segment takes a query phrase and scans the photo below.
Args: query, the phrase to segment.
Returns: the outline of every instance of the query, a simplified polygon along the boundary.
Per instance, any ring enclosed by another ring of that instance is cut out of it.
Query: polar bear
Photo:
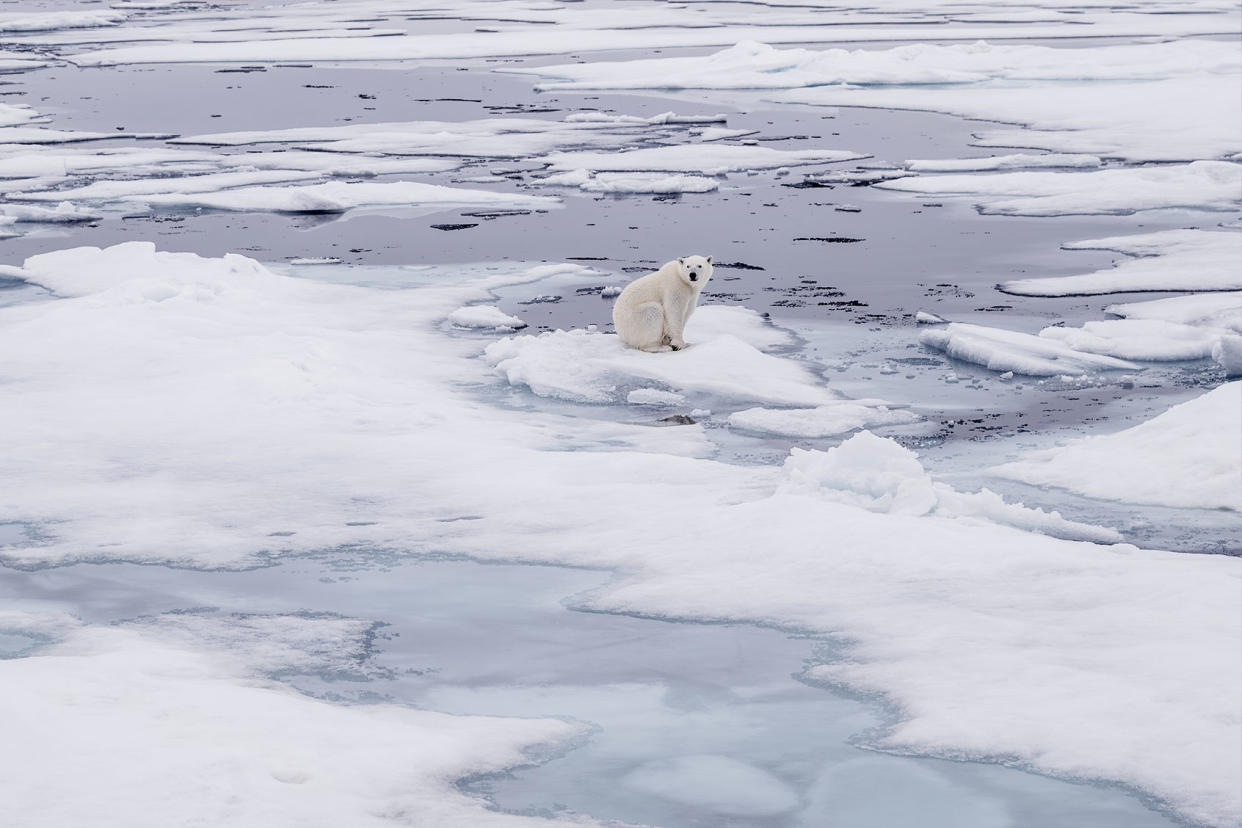
[[[686,347],[684,329],[687,321],[695,309],[701,290],[713,273],[712,257],[693,255],[668,262],[657,271],[641,277],[624,288],[614,305],[613,318],[616,332],[626,345],[649,352],[680,350]]]

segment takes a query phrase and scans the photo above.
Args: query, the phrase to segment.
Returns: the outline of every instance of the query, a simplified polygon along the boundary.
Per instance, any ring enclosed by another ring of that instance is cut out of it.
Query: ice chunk
[[[1234,381],[1177,406],[1142,424],[1111,434],[1086,437],[1060,448],[1039,451],[993,469],[996,474],[1035,485],[1056,486],[1101,499],[1179,507],[1242,510],[1242,383]]]
[[[792,811],[800,802],[796,792],[774,775],[756,766],[724,756],[712,755],[690,755],[647,762],[622,777],[622,784],[648,795],[653,795],[720,814],[742,817],[772,817]]]
[[[5,33],[32,32],[65,29],[90,28],[104,26],[114,26],[124,21],[127,17],[123,12],[104,10],[70,10],[68,11],[36,12],[21,12],[0,14],[0,32]]]
[[[447,318],[448,322],[457,327],[481,329],[506,330],[516,330],[527,327],[526,323],[519,318],[505,313],[493,305],[471,305],[454,310]]]
[[[981,365],[997,372],[1011,371],[1015,373],[1037,376],[1055,376],[1070,371],[1076,372],[1120,369],[1137,370],[1139,366],[1117,358],[1083,353],[1049,338],[968,323],[950,323],[945,326],[924,330],[919,337],[923,345],[942,351],[953,358]]]
[[[731,426],[747,431],[810,439],[838,435],[859,429],[914,422],[920,419],[911,412],[887,407],[874,401],[858,400],[854,401],[841,401],[811,409],[786,409],[752,408],[730,414],[728,420]]]
[[[1223,329],[1242,334],[1242,292],[1219,292],[1106,306],[1106,312],[1118,316],[1134,319],[1153,319],[1192,325]]]
[[[1227,335],[1220,338],[1214,345],[1212,351],[1212,357],[1225,371],[1227,377],[1242,377],[1242,337],[1234,335]]]
[[[588,192],[613,193],[649,193],[662,194],[685,193],[703,193],[715,191],[719,186],[719,182],[713,179],[700,176],[632,173],[628,174],[600,173],[593,178],[580,184],[580,188]]]
[[[1017,280],[1002,283],[999,288],[1008,293],[1038,296],[1089,295],[1116,292],[1180,290],[1236,290],[1242,288],[1242,233],[1234,231],[1170,230],[1153,233],[1080,241],[1062,245],[1067,250],[1106,250],[1120,252],[1132,257],[1111,268],[1081,275]]]
[[[919,310],[916,314],[916,323],[921,325],[924,324],[941,324],[947,322],[944,318],[936,314]]]

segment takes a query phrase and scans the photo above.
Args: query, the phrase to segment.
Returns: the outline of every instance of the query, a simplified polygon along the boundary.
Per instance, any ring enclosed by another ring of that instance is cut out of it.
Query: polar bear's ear
[[[707,264],[711,264],[713,261],[713,256],[710,255],[706,257]]]
[[[678,261],[679,264],[684,266],[685,262],[685,259],[679,256]]]

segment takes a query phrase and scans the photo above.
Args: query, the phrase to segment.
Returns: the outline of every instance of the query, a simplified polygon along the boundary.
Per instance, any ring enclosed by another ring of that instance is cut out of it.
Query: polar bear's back
[[[613,311],[614,322],[618,313],[632,310],[647,302],[663,300],[666,289],[665,281],[670,275],[676,278],[677,261],[669,261],[658,270],[640,277],[626,286],[616,300]]]

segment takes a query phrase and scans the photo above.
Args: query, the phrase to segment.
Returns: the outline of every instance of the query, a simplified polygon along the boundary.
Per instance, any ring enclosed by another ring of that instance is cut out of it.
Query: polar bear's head
[[[682,257],[677,260],[680,274],[683,280],[699,288],[709,280],[713,272],[712,256],[706,257],[695,255],[694,256]]]

